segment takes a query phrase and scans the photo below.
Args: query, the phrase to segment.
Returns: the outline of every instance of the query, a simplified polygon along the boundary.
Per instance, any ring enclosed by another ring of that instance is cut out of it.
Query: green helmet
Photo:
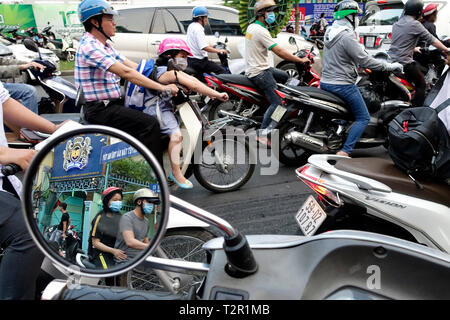
[[[337,20],[343,19],[345,17],[349,15],[357,15],[361,13],[362,13],[362,11],[359,6],[357,2],[352,0],[345,0],[340,2],[335,6],[334,13],[334,19]]]

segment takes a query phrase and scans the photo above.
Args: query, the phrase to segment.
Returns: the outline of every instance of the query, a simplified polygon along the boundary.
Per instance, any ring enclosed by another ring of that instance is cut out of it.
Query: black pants
[[[195,75],[200,81],[205,82],[205,80],[203,75],[204,73],[213,74],[211,73],[218,74],[222,74],[226,72],[224,68],[220,65],[214,62],[209,60],[208,58],[200,59],[192,58],[188,58],[188,67],[196,71],[196,75]]]
[[[88,122],[92,124],[96,124],[108,126],[121,130],[133,136],[145,145],[153,154],[163,169],[163,152],[165,148],[163,142],[159,124],[157,119],[140,111],[125,107],[123,105],[120,101],[111,101],[107,106],[102,102],[89,102],[86,104],[85,117]]]
[[[425,99],[426,84],[422,70],[422,66],[417,62],[415,61],[411,63],[404,66],[404,72],[407,80],[413,83],[415,88],[415,93],[413,98],[411,102],[413,107],[422,107]]]
[[[39,275],[44,256],[34,243],[26,227],[22,212],[21,201],[7,192],[0,191],[0,207],[2,208],[0,214],[0,245],[5,250],[0,265],[0,300],[30,300],[35,298],[36,281]]]

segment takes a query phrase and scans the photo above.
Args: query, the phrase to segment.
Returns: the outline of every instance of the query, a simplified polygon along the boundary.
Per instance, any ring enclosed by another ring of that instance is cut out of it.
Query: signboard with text
[[[325,17],[330,25],[334,20],[334,9],[337,3],[300,3],[299,6],[299,21],[301,25],[311,25],[314,21],[318,21],[322,13],[325,13]],[[295,23],[295,17],[296,9],[294,3],[294,7],[289,21],[291,23]],[[362,11],[364,12],[365,4],[363,3],[358,3]]]

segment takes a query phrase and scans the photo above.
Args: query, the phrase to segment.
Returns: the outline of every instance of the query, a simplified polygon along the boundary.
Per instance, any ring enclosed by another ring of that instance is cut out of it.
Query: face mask
[[[269,24],[273,24],[276,20],[275,13],[272,12],[268,12],[266,22]]]
[[[175,62],[174,66],[179,70],[185,70],[187,68],[188,64],[187,59],[183,58],[175,58]]]
[[[113,212],[119,212],[122,207],[122,201],[112,201],[109,206],[109,209]]]
[[[143,210],[144,214],[149,214],[153,211],[154,207],[154,205],[149,203],[145,203],[144,208],[143,206]]]

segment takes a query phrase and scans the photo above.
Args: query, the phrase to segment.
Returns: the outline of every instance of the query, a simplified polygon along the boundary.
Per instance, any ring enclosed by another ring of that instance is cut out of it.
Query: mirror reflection
[[[38,230],[48,245],[57,255],[68,263],[82,268],[113,271],[113,268],[122,267],[145,254],[157,229],[162,214],[160,188],[152,167],[137,150],[125,142],[114,137],[101,134],[83,134],[67,139],[55,147],[41,162],[33,183],[32,193],[34,215]]]

